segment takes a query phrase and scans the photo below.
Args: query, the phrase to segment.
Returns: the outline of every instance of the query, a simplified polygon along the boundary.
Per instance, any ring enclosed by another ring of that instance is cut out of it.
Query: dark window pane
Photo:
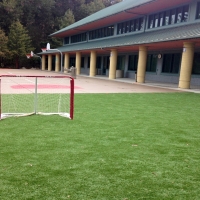
[[[154,19],[154,27],[159,27],[159,14],[155,14]]]
[[[152,54],[150,54],[147,56],[147,60],[146,71],[151,72],[155,72],[156,71],[157,61],[157,53],[156,55]]]
[[[139,21],[139,30],[142,30],[144,27],[144,18],[140,18]]]
[[[130,32],[133,32],[134,30],[134,20],[131,20],[130,25]]]
[[[136,71],[137,69],[138,59],[138,55],[129,55],[128,70],[132,71]]]
[[[153,28],[154,22],[154,15],[150,15],[149,18],[148,28],[151,28],[149,29]]]
[[[130,30],[130,21],[127,21],[126,24],[126,32],[128,33]]]
[[[159,26],[163,26],[164,20],[164,13],[163,12],[159,14]]]
[[[164,54],[163,59],[163,63],[162,72],[165,73],[169,73],[171,68],[172,56],[172,54]]]
[[[192,74],[198,74],[199,76],[200,72],[200,53],[195,53],[194,55],[193,66],[192,70]]]
[[[183,17],[182,21],[185,22],[189,21],[188,20],[189,14],[189,5],[187,5],[183,7]]]
[[[181,54],[177,53],[179,54],[164,54],[163,60],[163,64],[162,71],[164,73],[177,73],[179,72],[179,68],[181,59]]]
[[[182,22],[183,14],[183,8],[181,7],[177,9],[177,23],[181,23]]]
[[[170,24],[175,24],[176,22],[176,9],[174,9],[170,11]]]
[[[165,11],[165,16],[164,25],[169,25],[170,23],[170,11]]]
[[[181,54],[174,54],[173,56],[173,60],[171,68],[171,71],[169,72],[174,73],[178,73],[179,72],[179,68],[180,64]]]
[[[81,57],[81,68],[84,68],[84,57]]]
[[[65,37],[64,40],[64,44],[69,44],[69,37]]]

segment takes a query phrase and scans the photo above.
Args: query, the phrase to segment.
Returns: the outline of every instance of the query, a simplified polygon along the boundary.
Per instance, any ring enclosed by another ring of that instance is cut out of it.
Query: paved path
[[[183,90],[179,89],[176,87],[172,87],[172,85],[168,84],[168,85],[160,83],[149,83],[141,84],[137,83],[133,80],[129,79],[117,79],[111,80],[106,77],[90,77],[82,75],[79,75],[75,80],[75,93],[159,93],[180,92],[195,92],[200,93],[200,90]],[[51,72],[38,70],[28,69],[0,69],[0,75],[2,74],[19,75],[34,75],[51,76],[62,75],[59,73]]]

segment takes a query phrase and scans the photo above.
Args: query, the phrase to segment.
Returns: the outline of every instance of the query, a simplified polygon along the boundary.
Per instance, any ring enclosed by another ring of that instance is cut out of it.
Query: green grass
[[[180,200],[187,199],[196,200],[200,199],[200,112],[200,95],[191,93],[172,93],[168,94],[76,94],[75,99],[75,120],[70,120],[57,116],[35,116],[15,118],[10,118],[0,121],[0,200],[17,199],[54,200],[60,199],[83,200],[120,200],[153,199],[159,200],[168,199]]]

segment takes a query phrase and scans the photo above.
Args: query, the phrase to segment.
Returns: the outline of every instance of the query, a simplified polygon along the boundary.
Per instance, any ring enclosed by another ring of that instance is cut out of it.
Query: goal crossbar
[[[70,76],[45,76],[23,75],[0,75],[0,120],[12,116],[26,116],[34,114],[50,115],[55,114],[73,119],[74,113],[74,79]]]

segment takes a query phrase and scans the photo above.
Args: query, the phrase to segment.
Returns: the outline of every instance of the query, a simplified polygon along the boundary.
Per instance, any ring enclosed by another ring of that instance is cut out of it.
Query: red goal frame
[[[2,107],[2,93],[1,89],[2,85],[1,81],[1,77],[19,77],[40,78],[66,78],[70,79],[70,112],[69,110],[70,119],[73,120],[74,118],[74,78],[73,78],[70,76],[48,76],[32,75],[0,75],[0,119],[1,121]]]

